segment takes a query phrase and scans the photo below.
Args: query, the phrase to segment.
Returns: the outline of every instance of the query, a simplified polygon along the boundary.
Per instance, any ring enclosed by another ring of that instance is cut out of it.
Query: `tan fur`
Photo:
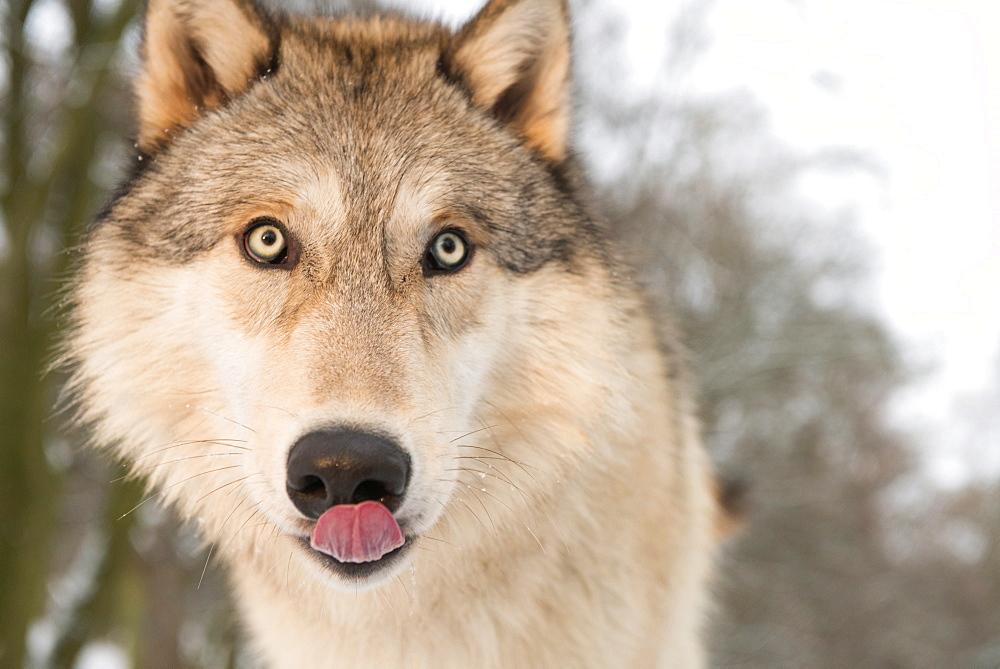
[[[495,0],[457,37],[437,25],[392,18],[349,20],[281,18],[265,30],[249,19],[253,6],[234,0],[185,0],[183,17],[156,0],[147,13],[146,69],[139,80],[142,145],[158,151],[89,233],[73,293],[73,327],[64,349],[82,419],[186,518],[196,522],[228,571],[253,644],[271,667],[523,667],[698,666],[704,661],[700,633],[719,511],[683,373],[673,355],[663,355],[642,298],[618,267],[606,238],[581,204],[565,149],[566,15],[561,0]],[[405,499],[395,515],[414,546],[390,572],[352,583],[316,561],[302,542],[314,526],[285,495],[285,467],[291,445],[306,431],[329,425],[361,426],[395,436],[414,464]],[[240,250],[246,225],[264,215],[281,222],[295,241],[295,262],[284,268],[256,266]],[[202,50],[224,95],[211,110],[185,108],[185,52],[171,49],[196,34]],[[420,270],[424,249],[437,230],[461,227],[476,250],[467,268],[439,277]],[[493,101],[512,85],[513,55],[554,37],[556,43],[536,51],[531,84],[494,117]],[[245,64],[274,48],[280,34],[279,68],[243,86]],[[166,139],[154,135],[162,117],[180,127]],[[538,22],[554,22],[553,30],[538,34]]]
[[[560,161],[566,158],[566,140],[569,124],[569,91],[570,39],[565,0],[524,0],[491,3],[483,13],[465,27],[456,40],[453,58],[469,77],[476,103],[488,109],[494,106],[504,92],[519,83],[526,88],[528,103],[511,122],[527,140],[527,144],[551,160]]]
[[[229,97],[244,92],[255,74],[259,63],[271,49],[268,37],[248,5],[242,6],[229,2],[207,3],[178,0],[149,0],[143,50],[145,67],[137,83],[139,122],[138,144],[143,151],[152,152],[167,142],[169,132],[189,125],[207,109],[219,106]]]

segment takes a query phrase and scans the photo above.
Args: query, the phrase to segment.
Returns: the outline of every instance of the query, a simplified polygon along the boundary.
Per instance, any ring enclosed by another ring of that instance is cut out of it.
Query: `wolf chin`
[[[276,15],[247,0],[148,0],[137,84],[137,168],[86,234],[72,291],[71,328],[62,351],[80,420],[185,518],[197,521],[227,573],[254,649],[270,667],[698,666],[704,661],[700,637],[712,553],[723,520],[676,347],[659,337],[606,232],[589,210],[570,146],[570,30],[566,0],[493,0],[461,30],[399,17],[325,18]]]

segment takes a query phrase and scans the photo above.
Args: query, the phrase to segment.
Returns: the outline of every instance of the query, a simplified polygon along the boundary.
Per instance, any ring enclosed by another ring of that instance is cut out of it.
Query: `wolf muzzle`
[[[332,429],[311,432],[301,437],[292,447],[288,457],[286,486],[287,494],[295,506],[310,519],[316,520],[329,509],[338,505],[377,501],[393,512],[400,506],[407,486],[410,470],[410,456],[394,441],[382,435],[350,429]]]

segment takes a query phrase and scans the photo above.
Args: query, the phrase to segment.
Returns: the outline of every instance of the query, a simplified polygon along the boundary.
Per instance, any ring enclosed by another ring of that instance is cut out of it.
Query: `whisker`
[[[143,500],[118,518],[120,520],[128,515],[150,500],[162,494],[169,489],[186,482],[194,478],[205,475],[239,467],[242,465],[233,465],[231,466],[223,467],[198,473],[161,489]]]
[[[267,518],[265,517],[263,521],[254,525],[257,531],[254,534],[252,538],[252,544],[255,551],[259,548],[260,543],[264,541],[266,532],[271,528],[271,524]]]
[[[508,414],[491,402],[484,400],[484,403],[491,407],[496,412],[511,426],[517,431],[520,436],[522,441],[526,443],[529,441],[526,436],[518,424],[510,418]]]
[[[383,608],[387,608],[393,615],[396,621],[397,627],[400,623],[399,616],[393,599],[389,597],[386,593],[379,589],[371,591],[379,601]]]
[[[178,447],[197,444],[210,444],[249,451],[254,450],[248,447],[240,446],[234,443],[226,443],[229,442],[235,442],[246,443],[245,439],[229,439],[222,438],[213,440],[195,440],[175,442],[152,451],[143,454],[134,458],[136,462],[147,457]]]
[[[490,531],[486,525],[470,506],[468,505],[462,497],[455,497],[455,500],[464,506],[475,519],[483,526],[484,530]]]
[[[420,538],[446,544],[455,548],[461,550],[461,547],[453,543],[441,538],[435,537],[425,534]]]
[[[245,453],[211,453],[209,454],[204,454],[187,456],[183,456],[143,467],[130,470],[129,473],[111,481],[113,483],[121,481],[133,474],[148,471],[164,465],[175,464],[186,460],[210,457],[239,456],[243,456]]]
[[[276,560],[264,575],[265,580],[269,576],[272,571],[285,561],[285,558],[280,558]],[[291,557],[291,551],[288,556]]]
[[[203,581],[207,571],[213,552],[217,544],[214,540],[210,546],[202,572],[197,585],[196,589],[200,590]],[[221,534],[226,525],[235,513],[247,500],[244,497],[239,503],[235,505],[224,521],[219,530],[219,534]],[[237,490],[243,487],[242,485],[235,489]],[[250,477],[244,477],[244,481]]]
[[[398,573],[395,578],[403,589],[412,605],[414,602],[413,594],[412,594],[409,589],[403,581]]]
[[[481,491],[511,511],[512,515],[518,518],[522,524],[542,550],[543,554],[547,554],[545,548],[536,535],[526,523],[518,517],[508,505],[498,498],[485,490]]]
[[[538,482],[525,467],[530,467],[542,473],[542,470],[529,464],[515,460],[497,451],[487,448],[475,445],[465,444],[458,444],[459,447],[476,449],[491,453],[504,459],[516,465],[530,477],[537,486]]]
[[[528,440],[521,427],[516,422],[512,420],[508,414],[491,402],[484,401],[489,406],[505,420],[518,434],[523,442],[527,444]],[[538,487],[538,482],[534,478],[525,468],[530,467],[540,472],[543,471],[526,463],[516,461],[510,458],[498,451],[490,451],[490,449],[483,449],[505,458],[518,465]],[[490,429],[490,436],[494,443],[497,449],[502,448],[494,432]],[[480,418],[480,422],[486,423]]]
[[[472,435],[497,427],[497,425],[492,425],[480,428],[464,434],[451,440],[449,443],[453,443],[460,440]]]
[[[543,510],[544,517],[553,528],[564,547],[568,547],[565,537],[562,533],[562,529],[557,525],[548,512],[544,511],[544,507],[541,507]],[[454,459],[466,459],[483,460],[487,459],[498,460],[506,460],[514,464],[518,464],[517,462],[505,456],[502,455],[498,457],[480,456],[454,456]],[[534,500],[524,491],[511,480],[507,476],[505,483],[507,483],[519,493],[520,493],[525,502],[533,502]],[[489,472],[484,472],[469,468],[464,470],[480,474],[490,475]],[[500,469],[494,468],[494,470],[499,474],[504,474]],[[458,471],[460,471],[464,468],[459,468]],[[526,525],[526,529],[531,530]],[[530,473],[524,472],[530,476]],[[538,541],[537,537],[534,538]],[[497,501],[501,501],[498,498]]]
[[[226,541],[226,549],[230,548],[229,547],[235,539],[239,532],[243,530],[250,521],[256,517],[261,515],[260,510],[255,508],[252,512],[244,521],[241,525]]]
[[[185,404],[185,408],[197,409],[206,413],[214,416],[238,426],[251,432],[256,433],[256,431],[248,426],[218,413],[207,408],[195,405]]]
[[[509,485],[520,493],[525,499],[525,501],[530,501],[526,494],[512,482],[508,478],[499,476],[491,473],[471,468],[451,468],[444,471],[459,471],[473,473],[478,475],[489,476],[504,483]]]
[[[202,584],[204,578],[214,549],[217,543],[213,542],[210,546],[206,560],[197,585],[196,589],[199,590]]]
[[[473,459],[479,461],[492,460],[514,462],[509,458],[505,456],[451,456],[448,454],[442,454],[437,457],[450,457],[453,459]]]
[[[497,533],[496,527],[488,510],[486,506],[478,496],[478,492],[471,486],[467,484],[462,484],[465,485],[466,490],[473,491],[472,497],[481,505],[485,512],[492,528],[494,533]]]
[[[257,550],[259,546],[258,545],[263,539],[263,534],[266,528],[272,527],[271,523],[266,518],[260,522],[249,526],[249,529],[256,529],[257,531],[251,540],[251,549]]]
[[[457,444],[458,447],[468,448],[472,448],[485,451],[494,455],[502,459],[507,460],[513,463],[527,466],[531,466],[513,459],[499,451],[472,444]]]
[[[418,417],[411,420],[407,423],[407,428],[415,422],[419,421],[441,412],[458,409],[453,405],[452,407],[448,407],[434,411],[428,413]]]
[[[283,562],[285,562],[283,558],[274,562],[274,563],[268,570],[264,575],[264,579],[266,579],[275,568]]]
[[[244,497],[235,505],[222,524],[219,529],[220,536],[225,527],[236,513],[248,500]]]
[[[249,475],[220,486],[200,497],[196,501],[196,503],[199,502],[208,496],[224,488],[228,487],[237,483],[243,482],[250,478],[256,474]]]
[[[274,406],[270,405],[256,405],[257,407],[271,409],[282,412],[293,418],[297,418],[298,414],[281,407]]]
[[[453,456],[454,460],[463,459],[472,459],[477,461],[496,472],[498,476],[485,472],[479,472],[498,478],[511,486],[524,496],[528,495],[517,485],[516,485],[510,477],[499,468],[485,462],[485,460],[496,460],[501,461],[506,460],[510,461],[509,458],[504,458],[488,456]]]

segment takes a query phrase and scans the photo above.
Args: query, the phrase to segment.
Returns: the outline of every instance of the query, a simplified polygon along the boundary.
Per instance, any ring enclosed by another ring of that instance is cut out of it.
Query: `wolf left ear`
[[[151,153],[166,144],[172,129],[188,126],[205,111],[222,105],[229,99],[244,92],[272,60],[276,45],[266,18],[250,0],[147,0],[141,71],[137,81],[138,115],[138,143],[141,150]]]
[[[491,0],[488,5],[457,34],[445,63],[469,85],[475,104],[489,110],[523,137],[527,145],[552,162],[560,163],[566,158],[570,115],[569,78],[571,56],[568,8],[566,0]]]

